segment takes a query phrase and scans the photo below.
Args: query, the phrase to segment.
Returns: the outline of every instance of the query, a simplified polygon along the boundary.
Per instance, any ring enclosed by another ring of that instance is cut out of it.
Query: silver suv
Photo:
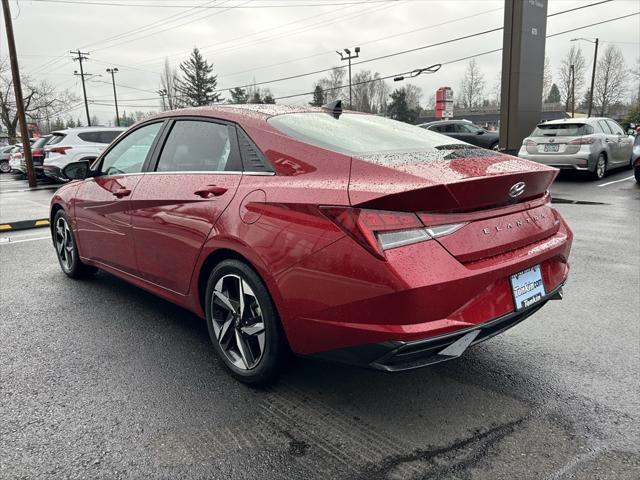
[[[607,169],[629,165],[633,146],[633,139],[627,135],[619,124],[612,119],[591,117],[583,119],[564,119],[545,122],[539,124],[529,137],[525,138],[518,154],[519,157],[553,166],[562,169],[570,169],[589,172],[596,179],[601,179],[605,174]]]

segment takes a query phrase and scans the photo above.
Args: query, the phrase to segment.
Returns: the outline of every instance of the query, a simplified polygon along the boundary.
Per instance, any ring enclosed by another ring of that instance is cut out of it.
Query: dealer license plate
[[[546,294],[544,288],[544,284],[542,279],[540,266],[537,265],[510,276],[510,279],[516,307],[516,310],[520,310],[536,303],[542,299]]]
[[[544,152],[559,152],[559,144],[545,144],[544,147]]]

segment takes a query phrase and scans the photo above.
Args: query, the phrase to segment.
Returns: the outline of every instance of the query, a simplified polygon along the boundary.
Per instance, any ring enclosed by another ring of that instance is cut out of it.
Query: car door
[[[131,196],[143,175],[144,169],[163,125],[162,120],[152,123],[144,124],[131,131],[106,152],[95,167],[96,175],[83,181],[77,191],[75,205],[75,216],[81,256],[134,275],[138,275],[131,228]]]
[[[183,295],[188,292],[193,269],[201,249],[218,218],[229,204],[240,183],[242,172],[235,127],[226,123],[200,118],[178,118],[168,125],[162,147],[150,171],[140,181],[133,196],[132,224],[138,265],[142,276],[149,281]]]
[[[608,119],[606,121],[612,131],[613,135],[617,137],[617,149],[616,162],[625,164],[629,162],[633,145],[633,140],[627,135],[625,133],[622,127],[615,121]]]
[[[603,119],[598,120],[598,124],[604,133],[604,140],[608,155],[608,159],[610,163],[616,163],[619,156],[619,151],[618,144],[617,135],[614,135],[607,121]]]

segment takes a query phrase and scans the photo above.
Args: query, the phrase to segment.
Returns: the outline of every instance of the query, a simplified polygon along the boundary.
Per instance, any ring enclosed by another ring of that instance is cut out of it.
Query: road
[[[550,302],[539,313],[506,333],[472,349],[459,359],[427,368],[394,375],[297,358],[278,385],[264,389],[247,388],[225,374],[210,348],[205,323],[191,314],[102,272],[91,281],[74,281],[63,277],[45,229],[1,235],[0,478],[90,478],[339,479],[635,479],[640,478],[640,241],[640,189],[626,169],[595,183],[572,175],[562,175],[551,189],[575,234],[571,273],[562,302]]]

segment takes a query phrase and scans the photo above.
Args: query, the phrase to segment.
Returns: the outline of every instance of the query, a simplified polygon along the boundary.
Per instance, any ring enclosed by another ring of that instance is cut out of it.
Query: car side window
[[[446,124],[445,126],[444,124],[444,129],[440,131],[442,131],[446,133],[458,133],[460,132],[458,128],[457,129],[457,124]]]
[[[616,122],[612,120],[606,120],[607,123],[615,135],[624,136],[624,131],[620,125]]]
[[[603,120],[599,120],[598,123],[602,131],[607,135],[612,134],[611,130],[607,123]]]
[[[163,122],[156,122],[136,129],[120,140],[103,158],[100,170],[103,175],[112,175],[141,172],[150,149],[159,131],[162,126]]]
[[[232,160],[235,156],[232,150],[236,147],[232,141],[232,134],[235,135],[235,131],[229,126],[208,121],[190,120],[177,120],[172,127],[159,158],[156,171],[161,172],[192,171],[214,171],[237,170],[237,164]]]

